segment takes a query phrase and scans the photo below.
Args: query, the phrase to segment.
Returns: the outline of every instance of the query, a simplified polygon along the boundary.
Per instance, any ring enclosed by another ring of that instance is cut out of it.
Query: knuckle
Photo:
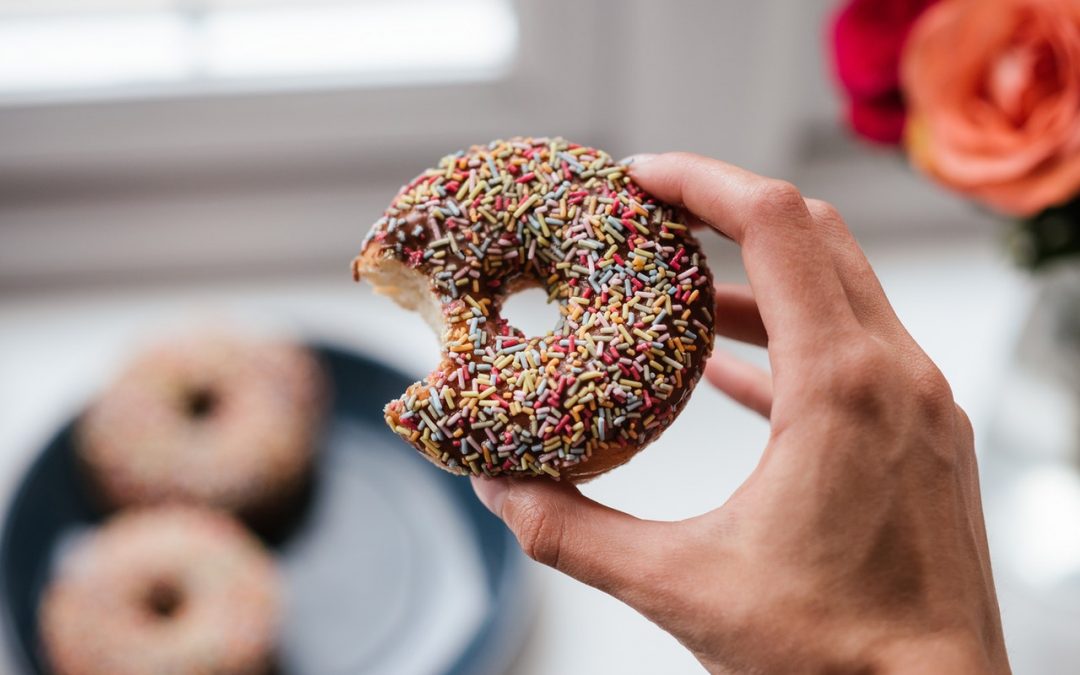
[[[949,415],[955,415],[956,407],[951,388],[941,371],[932,364],[928,363],[915,368],[912,376],[911,389],[914,400],[920,412],[934,419],[941,419]]]
[[[839,212],[834,206],[824,201],[813,199],[806,199],[806,205],[817,230],[821,233],[826,242],[831,246],[834,254],[843,256],[849,266],[854,266],[861,274],[872,273],[863,256],[858,255],[859,246]]]
[[[839,365],[832,374],[829,389],[833,403],[861,417],[878,418],[884,415],[891,405],[890,374],[895,367],[894,361],[883,347],[872,340],[868,339],[857,344],[846,347],[841,356]]]
[[[844,222],[840,213],[836,207],[830,203],[822,200],[810,198],[805,200],[806,205],[811,214],[815,219],[831,225],[840,225]]]
[[[974,443],[974,428],[969,416],[961,406],[954,404],[956,424],[961,438],[970,445]]]
[[[815,199],[807,199],[806,204],[816,229],[841,267],[848,272],[859,287],[871,288],[877,285],[877,279],[858,242],[837,209],[830,203]]]
[[[883,375],[895,367],[896,359],[885,346],[872,337],[864,337],[851,344],[845,346],[843,354],[843,365],[840,371],[848,373],[860,380],[864,379],[873,382],[879,381]]]
[[[524,553],[529,557],[542,564],[554,567],[558,566],[562,544],[562,529],[558,515],[553,513],[537,500],[531,498],[515,499],[510,496],[504,506],[507,520],[515,534]]]
[[[752,200],[755,211],[766,214],[789,217],[802,216],[807,213],[807,206],[798,188],[793,184],[784,180],[766,179],[755,189]]]

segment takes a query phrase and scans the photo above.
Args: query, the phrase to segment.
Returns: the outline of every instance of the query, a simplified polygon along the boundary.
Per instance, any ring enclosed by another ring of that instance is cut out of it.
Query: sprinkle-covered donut
[[[189,506],[171,505],[123,512],[81,541],[63,558],[43,597],[39,612],[41,638],[49,665],[59,675],[143,675],[149,673],[213,673],[221,675],[256,675],[272,669],[283,601],[278,574],[268,553],[239,523],[223,513]]]
[[[300,492],[308,477],[323,410],[325,382],[318,362],[305,348],[288,343],[256,340],[223,333],[195,333],[155,344],[139,354],[83,415],[76,428],[77,454],[97,494],[111,508],[175,501],[203,503],[256,521],[278,516],[281,506]]]
[[[444,357],[437,369],[386,407],[384,415],[391,428],[437,465],[457,474],[546,476],[578,480],[594,476],[620,465],[660,435],[686,403],[713,345],[713,285],[698,243],[687,228],[680,210],[651,199],[607,153],[557,138],[511,138],[450,155],[403,187],[366,239],[353,265],[355,278],[363,278],[407,308],[419,310],[441,337]],[[554,330],[540,337],[527,337],[500,317],[501,304],[514,291],[537,286],[544,288],[561,313]]]

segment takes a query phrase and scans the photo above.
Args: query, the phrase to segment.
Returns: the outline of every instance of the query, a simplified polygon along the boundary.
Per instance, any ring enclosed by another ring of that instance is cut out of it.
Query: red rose
[[[906,111],[903,100],[898,91],[880,97],[862,100],[853,98],[848,101],[847,120],[850,127],[860,136],[879,143],[888,144],[896,144],[900,142],[905,127]]]
[[[833,60],[836,76],[848,96],[848,119],[853,129],[862,136],[878,142],[895,144],[901,140],[905,117],[904,103],[900,90],[899,66],[902,49],[912,26],[923,11],[938,0],[850,0],[836,15],[832,25]]]

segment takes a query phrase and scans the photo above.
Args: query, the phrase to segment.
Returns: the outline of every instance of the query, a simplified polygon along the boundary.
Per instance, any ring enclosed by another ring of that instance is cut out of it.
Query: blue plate
[[[515,656],[528,629],[531,601],[523,558],[511,534],[475,499],[468,481],[435,469],[386,429],[380,410],[410,384],[412,379],[373,361],[333,347],[316,347],[333,382],[334,399],[308,500],[287,535],[269,542],[283,572],[289,601],[279,660],[286,674],[419,673],[480,674],[502,672]],[[56,562],[71,539],[99,524],[103,517],[91,501],[75,464],[70,423],[47,445],[18,486],[0,536],[0,609],[14,663],[25,673],[47,673],[38,637],[37,605]]]

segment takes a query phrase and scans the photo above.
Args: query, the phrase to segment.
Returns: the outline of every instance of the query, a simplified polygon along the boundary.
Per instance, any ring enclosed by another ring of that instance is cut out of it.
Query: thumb
[[[649,616],[670,607],[680,589],[676,588],[678,558],[686,553],[677,534],[683,524],[642,520],[600,504],[582,495],[573,484],[544,480],[474,478],[473,486],[480,501],[509,527],[528,556],[587,584],[609,593]]]

